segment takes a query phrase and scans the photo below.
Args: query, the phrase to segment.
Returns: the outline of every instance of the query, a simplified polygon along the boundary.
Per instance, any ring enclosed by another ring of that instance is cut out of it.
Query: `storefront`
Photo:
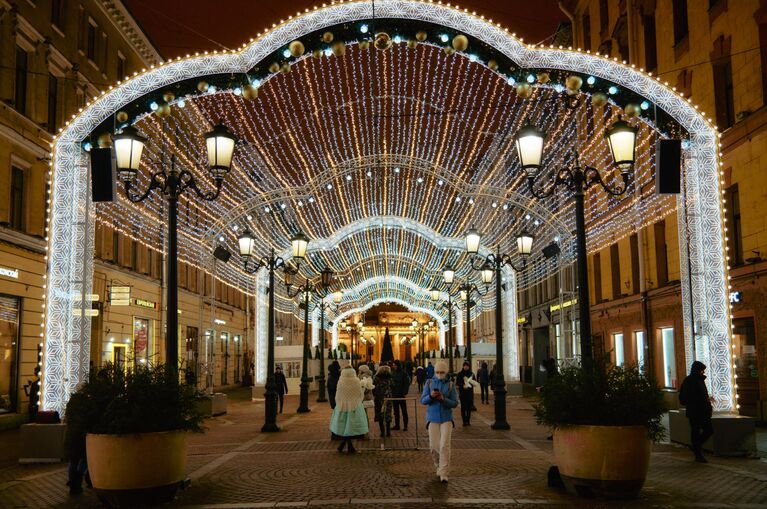
[[[19,405],[19,359],[21,298],[0,294],[0,414],[17,412]]]

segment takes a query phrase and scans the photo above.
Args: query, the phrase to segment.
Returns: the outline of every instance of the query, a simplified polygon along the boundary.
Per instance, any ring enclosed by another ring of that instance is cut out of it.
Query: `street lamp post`
[[[475,292],[482,296],[486,295],[479,290],[479,289],[476,285],[467,281],[459,287],[461,300],[465,301],[466,307],[466,342],[465,351],[466,359],[473,370],[472,360],[471,339],[471,307],[476,304],[472,300],[472,293]]]
[[[319,341],[320,363],[320,372],[317,378],[318,382],[318,395],[317,402],[327,402],[326,393],[326,381],[324,373],[325,369],[325,358],[324,354],[325,344],[325,330],[324,325],[325,319],[325,311],[331,307],[331,304],[322,299],[320,305],[321,314],[320,319],[320,336]],[[333,293],[333,302],[337,308],[343,297],[343,292],[339,290]]]
[[[440,305],[448,310],[448,317],[446,341],[446,349],[448,356],[448,369],[450,377],[454,375],[453,349],[452,312],[452,297],[450,290],[454,277],[454,271],[448,267],[443,271],[443,275],[447,289],[448,300]],[[431,289],[431,297],[433,301],[437,302],[441,297],[440,291],[436,287]]]
[[[118,175],[123,184],[126,197],[133,203],[145,201],[155,189],[167,197],[168,205],[168,234],[166,332],[166,364],[170,374],[178,372],[178,267],[177,222],[178,198],[187,190],[192,190],[198,198],[207,201],[213,201],[219,196],[225,176],[229,173],[233,156],[236,139],[225,127],[219,125],[205,135],[210,170],[215,189],[204,193],[198,186],[197,180],[189,170],[176,168],[174,153],[171,157],[171,165],[169,170],[163,169],[151,175],[149,186],[143,193],[135,191],[140,161],[146,139],[140,136],[135,128],[131,126],[125,128],[113,137]]]
[[[586,236],[584,202],[585,191],[595,184],[614,197],[626,193],[635,160],[635,151],[637,128],[620,119],[606,131],[606,135],[614,163],[620,169],[621,181],[618,185],[609,185],[603,178],[599,170],[590,166],[580,164],[576,151],[572,167],[559,169],[546,190],[536,188],[535,183],[542,163],[545,134],[530,125],[523,127],[514,138],[521,165],[526,172],[529,190],[535,198],[544,199],[552,195],[559,186],[563,186],[573,193],[575,205],[577,262],[578,280],[578,299],[581,337],[581,355],[584,360],[593,358],[587,263]]]
[[[244,271],[250,274],[254,274],[263,268],[267,268],[269,272],[269,281],[268,292],[269,296],[268,311],[268,326],[267,333],[268,337],[267,354],[267,376],[265,388],[265,420],[261,432],[275,432],[280,430],[276,422],[277,414],[277,402],[278,398],[274,376],[274,353],[275,331],[274,294],[275,293],[274,274],[275,270],[285,267],[285,261],[280,257],[275,256],[273,247],[269,256],[263,257],[251,265],[255,249],[255,240],[252,234],[246,229],[238,239],[240,252],[244,260]],[[308,242],[308,238],[300,232],[291,238],[292,257],[298,265],[305,257]]]
[[[517,253],[522,257],[523,263],[522,267],[515,266],[508,255],[500,253],[500,248],[496,254],[491,253],[486,256],[483,264],[479,266],[475,265],[475,259],[471,260],[472,269],[480,271],[483,283],[488,286],[495,276],[495,318],[496,350],[494,385],[495,421],[491,427],[498,430],[510,430],[506,417],[506,389],[504,376],[503,357],[501,290],[501,269],[507,265],[519,272],[525,267],[527,259],[531,252],[533,240],[532,236],[524,232],[517,237]],[[466,235],[466,249],[468,254],[472,256],[478,254],[480,243],[480,234],[472,228]]]

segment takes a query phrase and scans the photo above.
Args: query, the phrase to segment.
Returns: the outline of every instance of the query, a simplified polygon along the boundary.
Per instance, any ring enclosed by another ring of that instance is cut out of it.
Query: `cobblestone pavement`
[[[360,452],[356,455],[338,454],[327,427],[330,412],[327,403],[313,403],[311,413],[296,415],[297,397],[291,395],[286,401],[284,414],[278,417],[282,432],[271,434],[259,433],[263,420],[263,403],[249,401],[249,392],[242,390],[230,394],[229,413],[206,421],[207,433],[190,436],[187,470],[192,483],[171,506],[189,509],[205,507],[215,509],[306,506],[383,508],[408,507],[511,507],[518,508],[577,507],[590,508],[613,507],[640,508],[648,507],[767,508],[767,463],[758,459],[711,458],[708,465],[694,463],[688,450],[667,444],[655,445],[648,479],[638,501],[612,502],[579,499],[546,487],[546,472],[552,460],[548,430],[535,424],[530,400],[518,397],[509,398],[508,418],[513,430],[504,432],[490,430],[494,405],[480,405],[469,428],[456,427],[454,432],[451,474],[448,486],[437,482],[427,450],[423,410],[419,408],[418,438],[411,402],[409,431],[392,431],[392,439],[380,440],[377,429],[371,429],[371,439],[356,443]],[[74,499],[66,494],[66,464],[20,466],[0,453],[0,508],[99,508],[98,500],[89,490]],[[12,432],[0,435],[0,447],[13,440]]]

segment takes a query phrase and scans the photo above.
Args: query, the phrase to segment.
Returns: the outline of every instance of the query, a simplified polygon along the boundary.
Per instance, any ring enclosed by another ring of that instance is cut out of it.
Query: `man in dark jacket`
[[[283,411],[284,396],[288,393],[288,388],[285,375],[284,374],[281,367],[277,366],[275,369],[275,380],[276,388],[279,399],[279,413],[281,414]]]
[[[394,363],[394,369],[392,374],[393,388],[393,398],[403,398],[407,396],[410,384],[410,378],[404,369],[401,361],[397,360]],[[394,411],[395,425],[390,429],[395,430],[400,430],[400,411],[402,414],[403,430],[407,432],[408,424],[408,419],[407,402],[403,400],[394,400]]]
[[[418,386],[419,393],[423,392],[423,386],[425,382],[426,378],[426,369],[421,366],[417,366],[415,375]]]
[[[477,373],[477,378],[480,385],[481,391],[481,402],[486,404],[489,403],[489,393],[490,377],[487,362],[482,362],[481,366]]]
[[[684,380],[679,391],[679,402],[686,407],[686,415],[690,423],[691,435],[691,448],[695,455],[695,462],[708,463],[702,453],[702,445],[713,435],[712,418],[712,404],[713,398],[709,397],[705,381],[706,377],[704,373],[706,367],[701,361],[693,361],[690,373]]]
[[[341,369],[340,365],[338,361],[333,361],[328,368],[328,372],[327,387],[329,400],[331,409],[334,409],[336,405],[336,393],[339,380],[340,376]]]

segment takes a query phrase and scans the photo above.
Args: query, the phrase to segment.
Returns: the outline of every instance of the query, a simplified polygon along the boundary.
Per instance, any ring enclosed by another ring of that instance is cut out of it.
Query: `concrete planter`
[[[647,436],[647,428],[643,426],[588,426],[582,425],[556,429],[554,433],[554,453],[560,474],[568,491],[572,493],[587,496],[599,495],[608,498],[633,498],[637,496],[644,483],[649,465],[651,442]]]
[[[161,432],[124,435],[106,435],[88,434],[86,441],[88,468],[93,486],[102,502],[108,507],[138,507],[155,505],[171,501],[185,475],[187,444],[187,433],[182,431]]]

